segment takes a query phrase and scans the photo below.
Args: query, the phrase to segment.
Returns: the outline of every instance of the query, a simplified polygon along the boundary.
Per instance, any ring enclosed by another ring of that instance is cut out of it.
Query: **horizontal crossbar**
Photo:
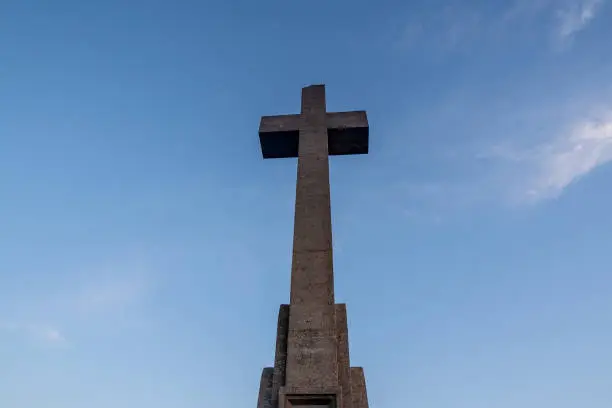
[[[351,112],[338,112],[328,113],[326,119],[327,123],[329,155],[368,154],[369,127],[365,111],[353,111]],[[259,134],[263,158],[289,158],[298,156],[299,142],[299,131],[301,124],[301,115],[290,115],[265,116],[261,119]]]

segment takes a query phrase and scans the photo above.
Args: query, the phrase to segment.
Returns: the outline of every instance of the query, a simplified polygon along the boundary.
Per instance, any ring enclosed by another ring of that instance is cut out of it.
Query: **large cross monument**
[[[298,157],[290,299],[290,304],[280,306],[274,367],[263,368],[257,408],[368,408],[365,380],[362,367],[350,367],[346,304],[335,304],[333,268],[329,172],[328,155],[366,154],[368,150],[368,123],[365,111],[330,113],[326,111],[325,88],[322,84],[302,88],[301,114],[262,117],[259,130],[263,158]]]

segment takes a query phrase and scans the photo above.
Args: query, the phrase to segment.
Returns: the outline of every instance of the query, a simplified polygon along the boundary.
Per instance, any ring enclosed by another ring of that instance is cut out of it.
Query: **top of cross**
[[[312,85],[302,89],[302,114],[297,114],[270,116],[263,116],[260,123],[259,134],[263,158],[285,158],[298,157],[299,135],[304,123],[304,116],[314,114],[314,111],[322,109],[325,113],[325,119],[328,136],[329,155],[368,154],[368,148],[369,130],[366,111],[330,112],[325,112],[325,85]]]

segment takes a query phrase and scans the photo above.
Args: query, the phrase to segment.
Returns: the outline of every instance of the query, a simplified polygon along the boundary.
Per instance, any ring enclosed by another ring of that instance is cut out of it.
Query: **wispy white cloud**
[[[587,28],[590,23],[595,19],[605,0],[516,0],[510,8],[505,12],[502,20],[507,23],[526,20],[533,24],[535,18],[539,18],[543,16],[548,19],[552,19],[552,30],[555,46],[561,49],[566,48],[573,41],[574,37]]]
[[[560,50],[567,48],[578,34],[586,29],[597,16],[605,0],[516,0],[505,7],[494,10],[448,0],[446,7],[433,7],[410,13],[403,25],[396,42],[396,47],[401,50],[412,49],[418,46],[426,50],[444,53],[470,47],[476,43],[481,45],[493,39],[496,44],[526,33],[534,39],[540,37],[544,40],[550,33],[546,31],[552,29],[553,47]]]
[[[417,48],[426,48],[430,50],[445,51],[455,51],[471,39],[478,38],[486,24],[484,17],[479,10],[467,7],[451,2],[443,8],[434,7],[417,12],[411,13],[409,18],[402,24],[397,41],[395,43],[396,49],[405,50]]]
[[[69,300],[74,308],[80,312],[87,313],[101,313],[112,312],[116,310],[120,310],[135,304],[146,294],[148,282],[143,277],[137,276],[129,276],[124,278],[100,280],[88,284],[77,290],[74,296]]]
[[[112,262],[101,262],[100,265],[76,268],[68,272],[70,278],[67,283],[54,289],[45,302],[47,307],[59,315],[74,318],[110,318],[131,308],[136,307],[154,290],[153,286],[156,279],[155,268],[140,257],[132,257]]]
[[[603,0],[575,0],[571,1],[562,2],[561,6],[556,9],[557,27],[557,34],[561,41],[569,41],[578,33],[586,28],[595,17],[600,7],[603,3]]]
[[[50,344],[67,344],[67,339],[63,331],[56,325],[43,322],[56,322],[71,332],[71,343],[85,332],[111,333],[119,328],[134,327],[140,324],[146,311],[145,302],[153,290],[154,278],[151,266],[142,262],[139,258],[93,267],[77,268],[64,273],[65,279],[58,280],[57,285],[47,285],[44,290],[33,288],[34,293],[30,293],[27,289],[16,298],[4,298],[3,309],[11,312],[0,317],[0,333],[16,335]]]
[[[517,208],[540,204],[559,198],[572,186],[596,170],[612,162],[612,109],[581,108],[555,109],[556,113],[533,114],[528,123],[521,125],[520,130],[514,129],[509,133],[500,128],[496,116],[491,120],[495,124],[483,131],[491,137],[468,144],[463,143],[454,157],[447,156],[430,159],[449,169],[434,173],[428,178],[399,180],[375,195],[378,204],[381,196],[387,195],[385,201],[390,203],[390,211],[412,221],[435,224],[473,209],[509,207]],[[495,143],[494,147],[483,147],[490,142]],[[566,120],[567,116],[579,118]],[[515,122],[507,121],[503,124]]]
[[[480,205],[491,198],[491,192],[484,183],[471,180],[459,181],[450,181],[432,178],[428,180],[413,180],[397,181],[387,185],[380,185],[375,194],[370,188],[361,196],[359,202],[363,204],[366,203],[374,208],[379,208],[381,201],[385,203],[386,208],[385,212],[416,223],[424,223],[430,225],[438,225],[460,213]]]
[[[62,344],[66,343],[66,339],[59,329],[51,325],[36,324],[28,323],[0,323],[0,331],[10,334],[24,335],[31,338],[42,341],[48,344]]]
[[[565,189],[595,169],[607,163],[612,161],[612,113],[607,113],[593,119],[582,120],[571,126],[566,132],[551,140],[529,148],[517,148],[506,146],[498,146],[491,152],[491,156],[515,164],[517,177],[512,182],[512,198],[519,203],[535,203],[547,199],[555,198],[562,194]]]

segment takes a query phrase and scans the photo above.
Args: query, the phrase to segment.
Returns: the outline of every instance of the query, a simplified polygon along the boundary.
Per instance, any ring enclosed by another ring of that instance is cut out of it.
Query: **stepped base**
[[[364,372],[361,367],[350,367],[346,306],[342,304],[337,304],[332,307],[334,324],[333,331],[333,337],[336,349],[337,375],[329,384],[320,385],[294,386],[286,384],[287,376],[287,363],[288,345],[291,305],[281,305],[279,313],[276,342],[275,367],[265,367],[262,372],[257,408],[368,408],[367,393]],[[300,382],[299,373],[291,373],[292,383]]]

